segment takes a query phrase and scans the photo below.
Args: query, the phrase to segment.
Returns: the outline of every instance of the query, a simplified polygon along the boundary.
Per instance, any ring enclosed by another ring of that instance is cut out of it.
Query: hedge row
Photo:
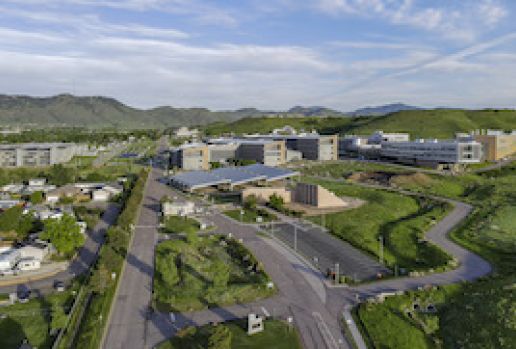
[[[142,170],[130,191],[130,195],[126,196],[122,206],[122,211],[117,220],[117,224],[108,230],[106,243],[102,247],[94,270],[88,284],[89,291],[92,293],[92,298],[81,323],[77,337],[73,346],[79,348],[88,348],[95,349],[99,347],[105,327],[107,326],[108,314],[116,291],[117,283],[119,282],[122,266],[127,252],[131,234],[131,227],[135,222],[140,204],[143,198],[145,185],[148,175],[148,170]],[[113,281],[112,275],[117,275]]]

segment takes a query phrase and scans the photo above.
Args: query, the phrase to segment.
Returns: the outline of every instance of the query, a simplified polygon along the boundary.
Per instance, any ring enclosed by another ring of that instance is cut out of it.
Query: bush
[[[228,327],[221,325],[216,325],[212,330],[210,335],[208,339],[208,349],[231,349],[232,334]]]

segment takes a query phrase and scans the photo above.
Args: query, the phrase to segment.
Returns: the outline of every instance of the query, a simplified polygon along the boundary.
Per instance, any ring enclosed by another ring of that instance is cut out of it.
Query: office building
[[[286,163],[286,151],[285,142],[280,140],[276,141],[272,140],[258,140],[254,141],[250,140],[244,140],[239,142],[239,145],[236,151],[236,159],[256,161],[267,166],[277,166]]]
[[[219,138],[207,140],[209,155],[209,162],[225,162],[230,159],[245,160],[249,160],[269,166],[277,166],[286,163],[286,151],[285,142],[281,140],[261,139],[254,140],[237,138]]]
[[[303,159],[314,160],[338,160],[338,135],[320,135],[316,133],[307,133],[309,134],[287,135],[276,134],[266,135],[249,135],[245,138],[260,139],[270,139],[278,141],[285,141],[286,149],[298,151],[302,154]]]
[[[484,160],[489,161],[497,161],[511,155],[516,154],[516,130],[509,133],[497,130],[484,130],[473,133],[473,139],[482,144]]]
[[[88,150],[87,145],[80,145],[73,143],[23,143],[19,144],[0,144],[0,167],[40,167],[63,163],[70,161],[75,155],[81,155]]]
[[[445,140],[441,141],[437,140],[415,140],[417,141],[399,142],[381,142],[380,155],[384,158],[405,163],[426,165],[445,164],[460,164],[477,163],[481,161],[482,157],[482,147],[479,142],[472,140]]]
[[[186,170],[206,170],[210,168],[209,157],[209,152],[207,144],[197,143],[193,143],[191,144],[185,144],[181,146],[171,150],[170,162],[171,166],[179,168]]]

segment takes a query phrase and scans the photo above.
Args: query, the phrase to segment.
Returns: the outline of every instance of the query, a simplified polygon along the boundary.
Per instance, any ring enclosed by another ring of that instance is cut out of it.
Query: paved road
[[[87,271],[97,258],[97,254],[105,238],[105,233],[109,227],[114,224],[119,213],[119,207],[115,204],[110,204],[93,230],[88,230],[86,240],[77,257],[72,262],[66,270],[47,278],[17,285],[0,287],[0,293],[8,293],[28,289],[45,293],[52,289],[54,281],[58,280],[66,282],[70,281],[75,277]]]
[[[471,170],[470,173],[481,173],[490,171],[501,168],[512,163],[516,160],[516,157],[512,156],[514,157],[510,157],[505,160],[500,160],[493,164],[485,167]]]
[[[425,235],[426,239],[437,245],[457,259],[459,263],[459,267],[451,271],[442,273],[432,274],[420,277],[409,278],[409,277],[387,280],[361,286],[354,287],[353,290],[363,294],[373,295],[384,291],[413,289],[427,285],[442,285],[464,281],[472,281],[491,272],[492,269],[489,263],[474,253],[456,244],[448,239],[448,233],[452,230],[463,220],[468,216],[472,209],[472,206],[461,202],[445,199],[441,199],[449,202],[454,205],[454,209],[448,215],[429,230]]]
[[[152,170],[149,175],[147,184],[144,191],[144,197],[126,260],[125,268],[118,286],[118,292],[114,301],[112,312],[103,347],[111,349],[147,348],[146,341],[146,335],[152,291],[154,256],[154,249],[158,234],[157,227],[158,223],[159,201],[162,195],[162,185],[156,181],[157,170]]]
[[[158,221],[159,199],[166,194],[173,196],[171,189],[157,181],[158,170],[154,170],[150,177],[145,192],[144,202],[130,249],[127,266],[120,282],[120,292],[116,298],[104,348],[150,348],[175,334],[177,328],[187,325],[200,325],[215,321],[227,320],[243,316],[250,310],[262,313],[271,312],[285,316],[292,315],[296,326],[299,330],[305,348],[350,348],[342,335],[339,323],[343,310],[357,303],[354,295],[371,296],[385,291],[410,289],[429,284],[441,284],[473,279],[488,273],[491,269],[488,263],[472,253],[450,242],[446,237],[447,233],[469,214],[471,206],[456,201],[454,210],[427,233],[427,238],[451,253],[461,264],[458,269],[442,274],[434,274],[418,278],[407,278],[388,280],[350,288],[326,288],[320,273],[307,264],[290,250],[273,239],[257,235],[255,226],[241,224],[217,212],[210,214],[207,218],[217,226],[216,232],[229,233],[238,238],[242,238],[244,243],[263,264],[279,291],[277,296],[248,305],[239,305],[191,313],[176,314],[176,322],[172,323],[168,314],[150,314],[148,310],[152,294],[152,283],[154,248],[158,238],[156,227]]]
[[[308,266],[303,264],[292,252],[280,246],[275,242],[257,235],[255,227],[238,224],[224,215],[217,213],[212,214],[207,218],[218,227],[216,232],[225,233],[232,233],[235,237],[244,239],[244,243],[264,265],[279,291],[277,296],[246,306],[239,305],[221,309],[211,309],[201,312],[177,315],[177,322],[173,324],[167,314],[150,314],[149,307],[152,296],[152,285],[154,254],[154,248],[158,238],[156,226],[158,222],[159,200],[163,195],[177,196],[172,189],[156,181],[159,174],[157,168],[149,178],[145,191],[143,204],[128,257],[125,271],[122,276],[103,347],[112,349],[151,348],[164,340],[173,336],[177,328],[189,324],[201,325],[214,321],[226,320],[244,316],[251,310],[263,313],[262,306],[271,314],[286,316],[292,315],[296,326],[300,331],[306,348],[348,348],[340,329],[338,312],[327,302],[325,289],[319,274]]]

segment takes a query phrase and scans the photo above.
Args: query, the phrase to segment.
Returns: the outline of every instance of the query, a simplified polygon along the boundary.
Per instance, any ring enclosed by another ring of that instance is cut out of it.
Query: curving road
[[[450,202],[455,206],[450,213],[427,232],[426,238],[447,251],[459,261],[459,268],[445,273],[386,280],[353,287],[332,288],[327,286],[322,275],[301,257],[278,241],[257,234],[257,227],[239,223],[216,211],[206,217],[218,227],[216,232],[231,233],[238,238],[242,238],[244,243],[263,264],[278,290],[277,296],[249,304],[207,310],[199,312],[176,314],[174,323],[167,314],[149,312],[152,293],[154,247],[158,240],[157,227],[160,197],[173,191],[158,181],[158,173],[156,168],[150,178],[144,194],[144,201],[127,262],[127,267],[120,282],[120,290],[116,297],[113,311],[103,348],[151,348],[175,334],[178,328],[188,325],[198,326],[215,321],[222,321],[241,317],[251,312],[291,317],[299,331],[305,348],[351,348],[342,334],[340,323],[343,313],[358,303],[356,296],[369,297],[388,291],[406,290],[428,285],[439,285],[475,279],[490,272],[492,267],[478,256],[450,241],[446,235],[471,213],[472,207],[464,203],[440,198],[433,198]],[[351,322],[351,333],[360,340],[358,331]],[[408,195],[420,195],[412,193],[400,191]]]

